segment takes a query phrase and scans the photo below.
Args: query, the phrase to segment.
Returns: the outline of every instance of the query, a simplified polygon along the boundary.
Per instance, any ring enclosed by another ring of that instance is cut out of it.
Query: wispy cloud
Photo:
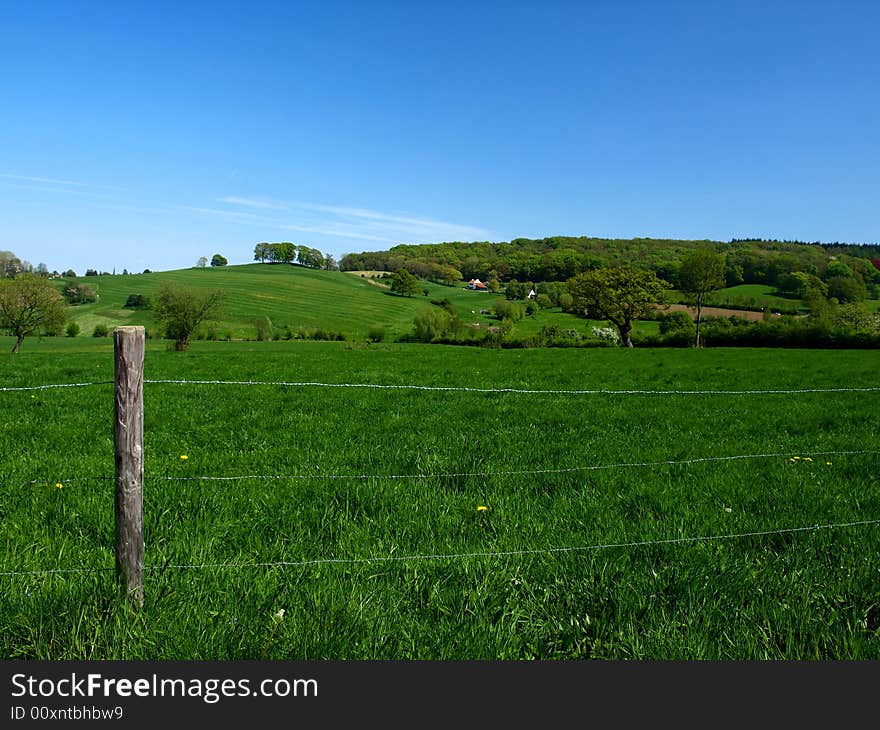
[[[417,215],[384,212],[360,207],[332,205],[305,201],[280,202],[275,200],[238,196],[226,196],[218,201],[233,206],[261,210],[261,216],[250,215],[252,219],[287,230],[345,238],[394,244],[399,243],[423,243],[447,240],[487,240],[491,234],[485,229],[474,226],[447,222]],[[239,210],[193,209],[206,214],[226,215],[232,219],[249,215]]]
[[[286,210],[287,206],[273,202],[233,196],[229,196],[220,199],[219,202],[235,205],[263,209],[282,210]]]
[[[252,213],[240,211],[230,211],[221,209],[201,207],[180,206],[180,210],[211,216],[224,218],[258,220],[264,220],[260,216]]]
[[[395,244],[400,242],[391,238],[387,238],[362,232],[339,226],[335,227],[311,226],[303,225],[285,224],[280,227],[285,230],[313,233],[338,237],[381,242]]]
[[[39,183],[62,186],[89,187],[84,183],[74,181],[51,178],[17,175],[4,173],[0,173],[0,178],[10,180],[34,183]]]

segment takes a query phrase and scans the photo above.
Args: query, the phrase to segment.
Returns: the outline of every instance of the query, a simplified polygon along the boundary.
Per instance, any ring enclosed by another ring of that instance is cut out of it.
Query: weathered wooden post
[[[144,462],[143,439],[143,368],[145,345],[145,332],[143,326],[124,326],[114,329],[115,380],[115,413],[114,430],[116,486],[115,493],[116,542],[115,551],[117,575],[125,592],[126,597],[137,609],[143,606],[144,543],[143,538],[143,484]]]

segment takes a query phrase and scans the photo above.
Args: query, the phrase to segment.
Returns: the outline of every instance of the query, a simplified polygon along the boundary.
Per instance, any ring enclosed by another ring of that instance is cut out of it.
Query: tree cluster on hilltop
[[[330,270],[335,270],[337,266],[334,257],[330,254],[324,254],[319,250],[303,245],[298,245],[291,242],[282,242],[274,243],[263,242],[256,244],[254,250],[254,260],[263,263],[279,263],[292,264],[296,263],[306,267]]]

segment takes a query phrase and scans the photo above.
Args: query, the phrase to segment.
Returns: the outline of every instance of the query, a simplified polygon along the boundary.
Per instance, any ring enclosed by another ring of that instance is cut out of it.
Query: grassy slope
[[[880,448],[877,393],[814,393],[756,396],[591,396],[149,384],[145,387],[145,525],[147,566],[228,563],[223,569],[148,571],[143,619],[134,621],[117,599],[113,575],[113,481],[75,478],[113,474],[111,386],[0,394],[0,571],[94,567],[98,573],[0,576],[0,657],[53,659],[540,658],[769,658],[880,659],[880,609],[877,598],[880,528],[871,526],[715,541],[551,553],[544,549],[760,531],[880,518],[877,455],[851,455],[792,462],[786,457],[566,473],[506,474],[501,472],[746,454]],[[145,367],[146,378],[324,381],[527,388],[796,388],[876,385],[876,354],[863,351],[729,350],[499,350],[411,345],[369,347],[339,343],[195,343],[189,354],[170,353],[164,343],[150,342]],[[112,347],[106,340],[57,338],[32,341],[14,358],[0,339],[0,383],[6,386],[109,380],[112,376]],[[415,561],[321,564],[292,567],[239,567],[245,562],[535,550],[536,554]],[[211,482],[166,480],[162,477],[250,475],[316,475],[308,478]],[[431,473],[459,475],[390,480],[382,475]],[[369,479],[326,479],[321,474],[380,475]],[[281,624],[271,618],[283,607],[287,612]]]
[[[70,309],[70,318],[80,325],[82,334],[89,335],[98,323],[112,327],[123,324],[156,325],[150,312],[125,309],[123,304],[131,293],[155,297],[166,282],[204,292],[220,287],[224,293],[224,306],[220,321],[206,324],[214,327],[221,337],[228,329],[236,339],[254,335],[253,319],[267,315],[276,328],[303,326],[344,333],[353,338],[363,338],[372,327],[382,327],[391,338],[411,331],[413,318],[419,310],[430,306],[429,298],[450,298],[461,312],[463,319],[491,323],[491,318],[471,316],[471,309],[490,308],[495,296],[471,292],[461,288],[425,283],[430,295],[405,298],[392,295],[386,290],[352,274],[311,270],[300,267],[281,265],[250,264],[217,269],[207,268],[117,276],[81,277],[69,281],[86,283],[99,294],[100,300],[93,304],[75,306]],[[584,321],[560,312],[542,314],[541,323],[565,322],[565,326],[585,328]]]

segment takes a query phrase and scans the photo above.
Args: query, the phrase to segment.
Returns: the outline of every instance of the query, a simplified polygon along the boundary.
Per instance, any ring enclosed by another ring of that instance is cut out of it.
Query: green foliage
[[[849,278],[853,276],[853,270],[842,261],[836,260],[829,263],[826,273],[827,277],[830,278],[839,276],[840,277]]]
[[[414,337],[418,340],[424,342],[431,342],[447,335],[451,332],[453,320],[452,316],[445,309],[427,309],[420,312],[414,319]]]
[[[725,262],[723,257],[710,248],[701,247],[696,249],[685,257],[682,262],[678,274],[678,281],[679,289],[686,295],[688,302],[696,308],[695,337],[695,345],[698,349],[701,345],[700,330],[702,319],[702,309],[711,293],[725,286]]]
[[[506,297],[511,300],[524,300],[528,292],[525,284],[517,281],[516,279],[513,279],[506,284],[505,291]]]
[[[98,338],[108,337],[110,333],[110,328],[106,324],[100,323],[95,325],[92,332],[92,336]]]
[[[693,336],[696,328],[693,320],[686,312],[680,311],[674,311],[662,315],[659,319],[659,332],[663,335],[673,332],[687,332],[688,336]]]
[[[78,336],[81,330],[80,326],[75,322],[69,322],[66,328],[66,337],[74,337]]]
[[[391,286],[391,291],[402,296],[410,297],[418,293],[421,289],[421,285],[418,278],[405,269],[398,269],[393,276]]]
[[[526,315],[526,308],[525,303],[503,299],[495,302],[493,306],[493,310],[496,316],[500,320],[509,320],[513,323],[520,321]]]
[[[150,298],[141,294],[129,294],[124,305],[125,308],[144,309],[150,309]]]
[[[213,267],[220,267],[228,265],[228,259],[220,254],[213,254],[210,264]]]
[[[669,283],[658,278],[652,272],[624,266],[614,268],[598,269],[581,274],[569,280],[568,289],[574,301],[574,306],[587,316],[598,316],[609,321],[618,328],[622,344],[628,347],[633,347],[631,335],[633,321],[654,309],[656,305],[664,300],[666,290],[670,288]]]
[[[39,333],[54,334],[61,330],[66,320],[66,314],[63,298],[48,280],[29,274],[20,274],[14,278],[0,278],[0,328],[7,329],[16,339],[11,352],[17,353],[25,337]]]
[[[864,283],[860,280],[854,277],[849,277],[841,275],[836,275],[827,280],[827,284],[828,296],[838,300],[838,302],[860,302],[867,298],[867,289]]]
[[[72,305],[93,303],[97,301],[98,297],[94,290],[86,284],[82,283],[77,283],[64,288],[63,295],[67,302]]]
[[[175,341],[175,350],[184,351],[189,348],[189,341],[199,324],[207,318],[218,316],[224,293],[220,290],[215,290],[205,294],[199,294],[194,291],[166,285],[161,292],[155,307],[157,318],[164,327],[166,336]]]
[[[806,299],[810,295],[811,291],[816,291],[823,297],[827,296],[828,287],[823,281],[813,274],[798,271],[783,275],[779,280],[777,285],[780,292],[801,299]]]
[[[384,341],[387,336],[387,332],[383,327],[379,326],[374,326],[370,328],[367,337],[368,341],[375,343],[379,343]]]
[[[256,331],[256,339],[259,341],[263,341],[271,338],[273,334],[273,326],[271,321],[267,316],[263,315],[254,319],[253,324]]]

